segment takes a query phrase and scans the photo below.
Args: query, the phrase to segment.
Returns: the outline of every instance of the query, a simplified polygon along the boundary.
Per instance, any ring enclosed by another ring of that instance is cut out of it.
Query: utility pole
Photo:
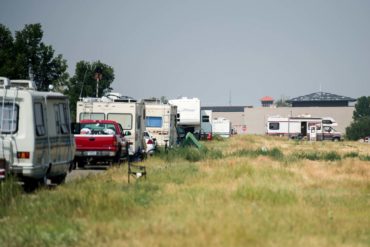
[[[99,82],[102,78],[102,69],[99,67],[98,66],[95,70],[95,78],[97,83],[96,88],[96,98],[100,97],[99,96]]]

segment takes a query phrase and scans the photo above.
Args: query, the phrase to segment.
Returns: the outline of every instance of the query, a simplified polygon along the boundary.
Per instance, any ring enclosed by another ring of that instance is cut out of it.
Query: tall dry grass
[[[259,136],[237,136],[228,140],[205,143],[206,149],[201,151],[191,148],[175,150],[148,159],[143,164],[147,166],[148,179],[127,185],[127,170],[125,166],[113,168],[102,174],[61,186],[54,191],[43,190],[31,195],[15,196],[1,219],[0,241],[7,246],[37,245],[42,246],[204,246],[370,246],[370,212],[369,208],[370,178],[369,145],[355,142],[321,142],[313,143]]]

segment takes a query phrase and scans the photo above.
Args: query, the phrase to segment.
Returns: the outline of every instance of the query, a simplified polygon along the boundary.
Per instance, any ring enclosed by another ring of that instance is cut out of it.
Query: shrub
[[[354,158],[359,157],[359,154],[356,152],[350,152],[345,154],[344,154],[343,158]]]

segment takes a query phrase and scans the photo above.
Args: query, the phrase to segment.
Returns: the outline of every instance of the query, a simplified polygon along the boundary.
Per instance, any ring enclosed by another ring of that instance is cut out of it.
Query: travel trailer
[[[19,80],[13,81],[1,76],[0,81],[0,162],[3,166],[0,169],[16,176],[23,182],[26,188],[34,188],[38,185],[46,183],[48,178],[53,183],[59,184],[65,180],[68,170],[72,168],[75,149],[73,136],[70,130],[70,116],[69,103],[67,97],[59,93],[35,91],[35,86],[32,81],[24,80]]]
[[[211,139],[212,137],[212,110],[201,110],[201,138],[204,139]]]
[[[287,136],[290,138],[296,138],[300,139],[303,138],[319,140],[331,140],[336,141],[341,139],[341,134],[335,131],[331,126],[335,121],[329,124],[323,124],[323,118],[303,117],[268,117],[266,127],[266,134],[270,135],[281,136]]]
[[[149,99],[147,100],[143,100],[145,106],[145,110],[146,114],[145,121],[146,131],[150,133],[156,140],[157,146],[163,146],[167,145],[169,147],[176,145],[177,138],[176,125],[176,121],[177,107],[168,103],[166,104],[154,99]]]
[[[220,117],[212,120],[212,134],[214,135],[218,135],[222,137],[226,138],[230,137],[231,133],[231,124],[230,120],[225,118]]]
[[[181,134],[180,138],[185,137],[186,133],[190,132],[194,134],[199,137],[201,129],[200,111],[200,100],[197,98],[190,98],[182,97],[182,98],[170,100],[169,101],[170,104],[177,106],[177,126],[180,130]]]
[[[143,103],[138,103],[135,99],[115,93],[111,93],[101,98],[84,98],[77,102],[76,117],[76,121],[78,122],[85,119],[102,120],[113,120],[119,123],[127,134],[126,138],[130,144],[129,149],[129,155],[141,154],[144,150],[143,135],[145,128],[144,120],[145,118],[145,111]]]

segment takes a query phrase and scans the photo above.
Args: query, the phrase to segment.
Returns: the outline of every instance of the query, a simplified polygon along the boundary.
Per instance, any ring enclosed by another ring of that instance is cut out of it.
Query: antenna
[[[231,90],[229,90],[229,105],[230,107],[232,103]]]

